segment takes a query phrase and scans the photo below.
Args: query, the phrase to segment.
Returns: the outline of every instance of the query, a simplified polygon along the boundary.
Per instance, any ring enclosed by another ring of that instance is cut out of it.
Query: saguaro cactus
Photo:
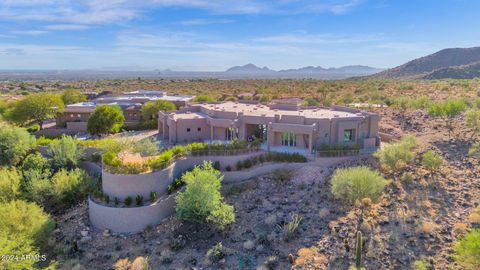
[[[361,269],[362,251],[362,235],[361,231],[357,231],[356,240],[356,261],[355,265],[356,269]]]

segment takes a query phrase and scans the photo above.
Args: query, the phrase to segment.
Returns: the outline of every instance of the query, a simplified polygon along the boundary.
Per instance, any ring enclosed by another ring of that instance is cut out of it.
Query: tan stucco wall
[[[173,194],[162,199],[151,205],[136,207],[125,208],[104,206],[96,203],[89,198],[89,218],[92,225],[100,230],[108,229],[114,232],[121,233],[134,233],[143,231],[147,226],[159,224],[162,220],[175,213],[175,198]]]

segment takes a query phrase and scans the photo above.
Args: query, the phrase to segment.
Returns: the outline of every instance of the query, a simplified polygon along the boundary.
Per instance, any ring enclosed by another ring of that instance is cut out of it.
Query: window
[[[74,114],[70,114],[70,117],[73,118],[74,118]]]
[[[287,132],[282,134],[282,145],[285,146],[295,147],[296,145],[296,134],[294,133]]]
[[[80,118],[81,118],[81,114],[77,114],[77,117]]]
[[[187,132],[190,132],[190,128],[187,128]]]
[[[238,138],[238,128],[234,128],[230,127],[226,129],[225,130],[225,136],[226,140],[231,141],[229,140],[234,140],[234,139]]]
[[[196,131],[201,132],[201,128],[200,127],[196,129],[198,130]]]
[[[353,129],[348,129],[344,130],[344,142],[352,142],[354,140],[354,136],[355,130]]]

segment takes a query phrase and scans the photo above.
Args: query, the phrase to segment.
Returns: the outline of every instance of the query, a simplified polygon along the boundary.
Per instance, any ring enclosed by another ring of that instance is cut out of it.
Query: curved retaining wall
[[[89,198],[89,219],[93,226],[99,229],[108,229],[114,232],[121,233],[135,233],[140,232],[150,225],[155,225],[160,223],[164,219],[175,213],[175,197],[174,194],[161,198],[154,204],[144,206],[124,208],[118,207],[111,207],[99,204],[98,204]]]
[[[159,196],[166,194],[168,185],[177,177],[181,176],[183,172],[203,163],[203,161],[208,160],[214,162],[219,160],[222,169],[229,165],[235,168],[236,163],[240,160],[244,160],[251,157],[260,155],[265,153],[261,151],[247,154],[231,156],[207,156],[189,157],[176,161],[166,168],[162,170],[150,173],[129,175],[121,174],[113,174],[102,170],[102,188],[103,192],[111,197],[116,197],[123,200],[125,198],[129,196],[134,197],[138,195],[148,198],[151,191],[155,191]]]
[[[90,220],[93,226],[100,229],[108,229],[114,232],[123,233],[135,233],[143,231],[147,226],[159,224],[162,220],[175,213],[175,193],[170,195],[164,195],[154,204],[138,207],[123,208],[106,206],[96,203],[89,198],[89,212]],[[179,160],[163,170],[149,174],[137,175],[114,175],[109,173],[103,172],[103,185],[111,192],[103,191],[112,196],[116,192],[118,198],[122,198],[140,194],[141,189],[146,192],[144,196],[147,199],[151,188],[160,183],[162,188],[162,193],[159,192],[160,196],[166,192],[166,187],[174,178],[178,176],[186,170],[200,164],[205,160],[220,161],[223,169],[226,165],[234,166],[238,160],[243,160],[249,157],[262,154],[261,152],[244,155],[232,156],[190,157],[185,159]],[[357,156],[353,157],[321,158],[305,163],[267,163],[247,170],[227,172],[223,170],[224,179],[223,184],[230,184],[244,181],[250,178],[266,174],[276,169],[285,168],[291,169],[298,168],[308,165],[315,165],[327,167],[346,160],[360,157]],[[131,189],[139,191],[135,195]]]

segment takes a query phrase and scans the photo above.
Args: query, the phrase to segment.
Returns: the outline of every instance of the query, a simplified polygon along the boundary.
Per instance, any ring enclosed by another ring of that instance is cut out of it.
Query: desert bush
[[[480,206],[475,207],[477,208],[472,209],[470,215],[469,213],[469,218],[468,218],[470,222],[476,224],[480,224]]]
[[[428,270],[432,267],[431,266],[429,263],[424,260],[416,260],[415,262],[414,260],[413,267],[411,267],[415,270]]]
[[[289,241],[294,237],[298,230],[298,228],[302,219],[302,217],[297,214],[293,213],[294,214],[290,214],[291,218],[291,221],[287,223],[286,223],[282,226],[281,227],[283,233],[283,237],[284,241],[288,242]]]
[[[15,168],[9,169],[0,167],[0,202],[7,202],[15,199],[19,197],[20,193],[21,185],[21,176]]]
[[[155,191],[151,191],[149,195],[150,201],[151,202],[157,201],[156,200],[158,197],[157,193]]]
[[[450,136],[453,130],[453,120],[464,111],[468,107],[464,100],[460,99],[449,99],[445,101],[433,103],[428,106],[427,111],[428,115],[433,117],[437,117],[443,119],[448,130]]]
[[[138,206],[142,205],[143,203],[143,196],[139,195],[138,194],[135,198],[136,204]]]
[[[182,179],[183,178],[176,178],[172,183],[168,185],[167,189],[167,193],[170,194],[174,191],[178,189],[185,184]]]
[[[463,237],[458,240],[454,247],[455,254],[454,258],[464,269],[469,270],[480,269],[480,229],[478,228],[472,230]]]
[[[126,206],[130,206],[131,205],[133,200],[131,196],[129,196],[125,198],[124,202]]]
[[[134,153],[138,153],[143,156],[152,156],[158,154],[159,150],[158,145],[159,145],[158,141],[154,138],[150,137],[139,141],[134,143],[133,147],[133,151]]]
[[[69,206],[85,198],[89,192],[93,189],[93,181],[84,170],[80,169],[76,169],[69,171],[63,169],[53,175],[52,180],[52,193],[56,202],[61,204],[64,206]]]
[[[380,163],[381,167],[388,171],[394,171],[402,168],[412,161],[415,155],[413,151],[417,144],[415,137],[411,136],[404,137],[398,142],[385,146],[377,151],[374,156],[378,158]]]
[[[5,232],[0,231],[0,254],[6,258],[1,260],[0,261],[0,269],[16,270],[35,269],[35,260],[11,260],[6,257],[9,256],[18,256],[20,258],[26,254],[33,256],[40,256],[37,248],[32,244],[32,240],[20,235],[12,236],[14,235],[9,235]]]
[[[471,136],[472,138],[476,136],[480,133],[480,110],[476,109],[471,109],[465,113],[465,121],[467,126],[472,129],[472,134]]]
[[[36,146],[35,138],[31,135],[25,130],[21,128],[8,126],[0,123],[0,165],[16,165],[20,163],[24,156]]]
[[[35,245],[40,246],[44,244],[54,227],[54,222],[37,204],[19,200],[14,200],[7,203],[0,203],[0,232],[7,233],[9,237],[17,238],[15,237],[31,240]]]
[[[246,159],[243,161],[243,167],[247,169],[251,167],[252,167],[252,162],[250,158]]]
[[[236,170],[240,171],[241,170],[243,169],[243,162],[242,161],[238,161],[236,164]]]
[[[233,207],[224,203],[220,191],[221,184],[223,177],[220,172],[214,169],[211,162],[204,162],[202,166],[196,166],[193,171],[187,172],[182,176],[182,180],[186,183],[185,191],[179,193],[176,198],[176,209],[178,218],[199,223],[211,222],[221,229],[234,221],[234,216]]]
[[[61,140],[56,144],[50,144],[48,150],[48,155],[50,156],[53,168],[57,169],[64,168],[68,169],[72,169],[76,167],[83,156],[84,153],[82,148],[78,145],[76,140],[69,136],[62,136]]]
[[[431,150],[429,150],[423,154],[422,157],[422,165],[427,169],[432,172],[438,170],[441,166],[443,164],[443,160],[442,157],[433,151]]]
[[[352,204],[364,198],[369,198],[374,201],[380,196],[384,188],[389,183],[378,172],[374,171],[369,168],[364,166],[356,167],[342,169],[337,169],[333,175],[331,180],[332,186],[332,192],[336,198],[344,200],[348,203]]]
[[[217,262],[226,256],[226,252],[221,242],[218,243],[207,251],[206,255],[209,260],[213,262]]]
[[[278,169],[273,171],[273,179],[278,182],[283,184],[289,181],[293,178],[293,172],[292,170],[284,169]]]
[[[45,175],[49,175],[50,173],[50,161],[42,155],[37,152],[27,155],[22,164],[20,168],[22,172],[25,172],[34,170],[39,171],[45,174]]]

